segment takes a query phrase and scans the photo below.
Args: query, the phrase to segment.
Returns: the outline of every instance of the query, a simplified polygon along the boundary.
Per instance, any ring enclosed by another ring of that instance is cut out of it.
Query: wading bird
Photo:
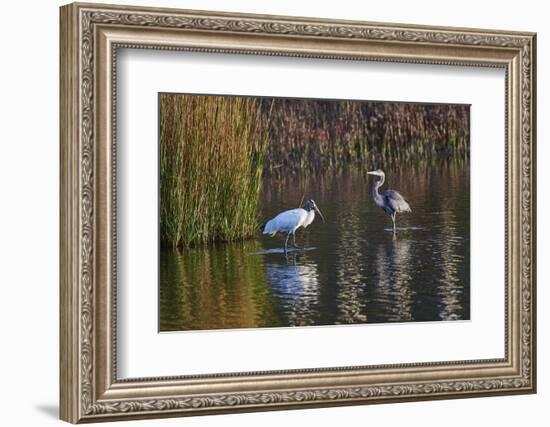
[[[372,186],[372,197],[376,206],[384,210],[391,217],[393,224],[393,231],[395,234],[396,228],[396,214],[402,212],[412,212],[412,211],[408,203],[400,193],[394,190],[388,189],[379,193],[378,189],[382,186],[385,180],[385,175],[383,171],[379,169],[367,172],[368,174],[377,176],[380,178],[374,182]]]
[[[293,235],[293,245],[296,249],[295,232],[300,227],[305,228],[312,223],[315,217],[315,212],[319,213],[324,223],[325,222],[324,218],[314,201],[311,199],[306,202],[305,209],[301,208],[293,209],[282,212],[266,223],[263,230],[263,234],[268,234],[273,237],[278,232],[287,233],[284,250],[287,253],[288,240],[291,234]]]

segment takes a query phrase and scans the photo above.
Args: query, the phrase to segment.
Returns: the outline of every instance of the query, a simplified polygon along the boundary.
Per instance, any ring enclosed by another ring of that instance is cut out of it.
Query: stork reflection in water
[[[312,223],[315,217],[315,212],[319,213],[324,223],[325,219],[312,198],[306,202],[305,209],[301,208],[293,209],[282,212],[266,223],[263,230],[263,234],[268,234],[273,237],[278,232],[287,233],[284,249],[285,253],[287,253],[288,240],[292,233],[293,238],[293,245],[296,249],[295,232],[300,227],[305,228]]]
[[[393,231],[395,234],[396,228],[396,214],[403,212],[412,212],[412,211],[408,203],[402,195],[398,191],[390,189],[384,190],[379,194],[379,189],[383,184],[385,180],[385,174],[382,170],[378,169],[373,171],[369,171],[368,174],[377,176],[380,178],[374,182],[372,186],[372,197],[376,206],[384,210],[391,217],[393,224]]]

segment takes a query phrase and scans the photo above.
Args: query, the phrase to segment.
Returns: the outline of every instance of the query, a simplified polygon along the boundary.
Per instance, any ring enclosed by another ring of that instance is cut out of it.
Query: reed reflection
[[[364,256],[364,252],[365,241],[362,237],[360,232],[362,224],[359,206],[353,206],[346,214],[342,215],[339,232],[340,232],[340,241],[336,252],[337,256],[337,272],[336,272],[338,287],[337,303],[338,305],[338,315],[336,323],[348,324],[357,323],[364,323],[368,321],[366,310],[367,304],[369,300],[367,294]]]
[[[460,284],[461,278],[460,270],[465,258],[469,252],[468,235],[463,236],[459,234],[454,216],[451,211],[446,211],[441,213],[441,223],[442,221],[441,234],[442,238],[435,244],[440,255],[441,261],[439,265],[440,277],[437,282],[438,286],[437,292],[440,298],[438,303],[439,309],[439,315],[442,320],[455,320],[459,319],[463,310],[462,302],[464,295],[464,287]]]
[[[242,244],[220,245],[214,247],[190,249],[182,252],[176,251],[164,251],[161,257],[160,295],[161,315],[161,330],[217,329],[234,328],[250,328],[282,325],[277,307],[272,298],[265,274],[263,258],[249,254],[260,249],[258,242],[250,241]]]

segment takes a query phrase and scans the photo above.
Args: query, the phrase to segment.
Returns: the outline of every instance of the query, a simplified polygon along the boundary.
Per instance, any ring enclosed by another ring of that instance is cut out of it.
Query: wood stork
[[[293,209],[282,212],[266,223],[263,230],[263,234],[268,234],[273,237],[278,232],[287,233],[284,250],[286,255],[287,251],[288,240],[291,234],[293,235],[293,245],[296,249],[295,232],[300,227],[305,228],[312,223],[315,217],[315,212],[319,213],[324,223],[325,219],[312,198],[306,202],[305,209],[301,208]]]
[[[412,212],[412,211],[408,203],[402,195],[397,191],[389,189],[383,191],[379,193],[379,189],[383,184],[385,180],[385,175],[383,171],[379,169],[373,171],[369,171],[368,174],[377,176],[380,178],[374,182],[372,186],[372,197],[376,206],[384,210],[391,217],[393,224],[393,231],[395,234],[396,228],[396,214],[402,212]]]

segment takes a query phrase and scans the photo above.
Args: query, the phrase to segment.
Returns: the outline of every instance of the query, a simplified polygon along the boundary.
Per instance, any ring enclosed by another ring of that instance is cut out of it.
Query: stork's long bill
[[[325,220],[323,215],[317,206],[315,205],[314,207],[315,211],[319,214],[323,222],[324,224],[325,222]]]

